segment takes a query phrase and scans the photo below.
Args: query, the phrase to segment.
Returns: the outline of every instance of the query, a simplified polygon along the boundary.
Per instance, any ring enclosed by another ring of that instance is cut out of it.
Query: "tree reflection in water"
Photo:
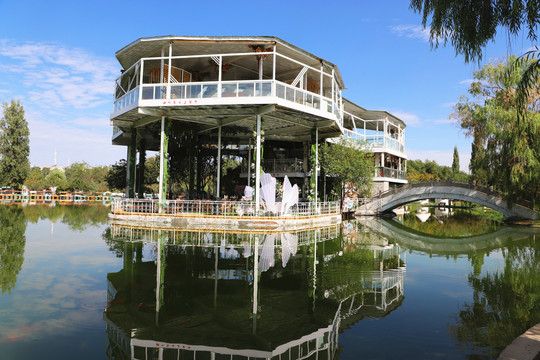
[[[0,206],[0,284],[3,296],[6,292],[10,294],[16,283],[18,275],[23,265],[26,240],[25,234],[26,230],[26,218],[21,207],[14,206]]]
[[[459,311],[457,325],[450,327],[452,333],[460,343],[471,343],[479,347],[493,347],[486,354],[491,355],[497,355],[518,336],[522,334],[525,330],[540,322],[540,243],[533,234],[526,243],[511,243],[501,250],[502,254],[505,258],[504,269],[500,271],[481,273],[476,266],[475,271],[468,276],[468,281],[474,292],[474,298],[473,303],[465,303]],[[483,254],[476,259],[483,258]]]
[[[25,234],[27,226],[27,222],[37,223],[38,220],[49,219],[54,223],[60,221],[65,224],[72,230],[81,231],[85,230],[89,226],[94,226],[106,223],[109,208],[101,205],[64,205],[58,206],[30,205],[26,206],[14,205],[9,206],[1,205],[0,208],[0,284],[3,296],[7,291],[8,295],[15,286],[17,280],[17,276],[23,265],[26,240]]]
[[[431,216],[424,222],[420,221],[412,211],[403,215],[403,224],[409,228],[425,234],[428,234],[435,237],[460,237],[473,236],[493,232],[498,230],[504,226],[501,215],[490,210],[488,215],[481,214],[466,210],[444,209],[430,207],[429,209]]]

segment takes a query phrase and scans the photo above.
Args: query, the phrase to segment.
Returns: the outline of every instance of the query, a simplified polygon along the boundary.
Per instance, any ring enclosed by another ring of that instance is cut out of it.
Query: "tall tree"
[[[457,54],[463,54],[466,62],[482,60],[483,50],[489,41],[493,41],[499,28],[506,29],[509,36],[519,34],[523,26],[528,32],[527,37],[532,41],[537,41],[537,33],[540,22],[540,2],[536,0],[456,0],[452,1],[444,0],[410,0],[410,8],[414,11],[422,14],[422,23],[425,29],[430,18],[430,41],[432,48],[437,48],[440,42],[446,44],[449,40],[454,47]],[[527,64],[517,85],[519,97],[516,109],[519,117],[523,117],[526,110],[526,101],[532,88],[537,84],[540,76],[540,48],[536,47],[532,50],[528,51],[515,62],[515,66],[522,68]]]
[[[11,104],[3,103],[3,116],[0,120],[0,184],[14,187],[18,189],[22,186],[30,171],[30,166],[28,157],[30,152],[29,143],[29,131],[28,124],[25,118],[23,107],[17,99],[17,103],[12,99]]]
[[[481,60],[483,49],[489,41],[493,41],[499,28],[504,28],[512,35],[518,35],[524,26],[528,31],[528,38],[533,41],[537,40],[538,25],[540,21],[540,2],[536,0],[456,0],[452,1],[444,0],[411,0],[410,7],[413,11],[422,14],[422,24],[425,29],[430,19],[430,40],[432,47],[437,48],[441,42],[445,44],[449,41],[455,49],[456,54],[464,55],[466,62]]]
[[[475,80],[468,91],[475,98],[471,101],[464,95],[455,107],[454,117],[469,136],[474,137],[471,167],[476,180],[483,180],[477,175],[481,174],[487,185],[494,186],[506,193],[510,203],[520,199],[537,200],[540,189],[540,163],[540,105],[539,98],[540,83],[535,84],[526,101],[526,111],[519,118],[516,111],[518,104],[517,85],[521,79],[521,75],[528,65],[514,66],[515,57],[510,57],[508,62],[490,63],[474,73]]]
[[[121,159],[121,160],[111,166],[105,178],[105,180],[110,190],[123,191],[126,186],[126,182],[127,162],[125,159]]]
[[[460,169],[459,160],[459,155],[458,150],[456,145],[454,148],[452,167],[451,166],[453,175],[458,174]]]
[[[365,148],[356,145],[350,141],[345,139],[340,139],[338,143],[334,144],[330,144],[326,143],[320,146],[320,164],[323,171],[338,180],[339,191],[340,195],[343,187],[346,182],[352,182],[364,193],[369,194],[371,188],[374,171],[374,165],[373,154]]]

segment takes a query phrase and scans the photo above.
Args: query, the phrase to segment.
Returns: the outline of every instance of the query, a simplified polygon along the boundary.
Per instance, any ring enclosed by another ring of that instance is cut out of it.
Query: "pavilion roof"
[[[179,36],[169,35],[167,36],[162,36],[143,38],[139,38],[116,52],[116,57],[124,69],[127,69],[142,58],[149,57],[159,57],[163,47],[173,43],[173,56],[216,54],[225,53],[245,53],[251,51],[246,46],[250,44],[269,45],[277,45],[277,52],[294,59],[312,67],[319,68],[321,64],[328,73],[334,70],[335,77],[340,87],[345,88],[345,86],[338,67],[334,64],[283,40],[277,37],[269,36]]]
[[[363,120],[378,120],[387,119],[391,123],[395,125],[399,125],[403,128],[407,127],[406,126],[405,122],[396,116],[386,111],[382,110],[369,110],[362,107],[354,103],[347,99],[343,98],[344,108],[345,111]]]

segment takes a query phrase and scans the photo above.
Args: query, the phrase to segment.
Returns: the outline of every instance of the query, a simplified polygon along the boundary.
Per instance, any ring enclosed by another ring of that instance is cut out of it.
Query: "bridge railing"
[[[477,191],[493,197],[495,197],[504,200],[505,196],[499,192],[491,188],[486,187],[472,184],[467,182],[463,182],[446,180],[439,180],[441,181],[421,182],[410,182],[402,186],[390,189],[379,193],[372,197],[372,200],[376,200],[381,199],[396,193],[402,191],[409,189],[428,186],[447,186],[458,187]],[[525,200],[519,200],[514,203],[533,210],[534,207],[532,202]]]

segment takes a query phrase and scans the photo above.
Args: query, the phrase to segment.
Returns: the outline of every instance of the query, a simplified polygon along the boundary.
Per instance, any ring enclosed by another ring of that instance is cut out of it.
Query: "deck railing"
[[[280,215],[281,203],[274,203],[273,211],[265,209],[263,205],[260,205],[259,211],[255,211],[255,203],[251,201],[220,201],[198,200],[168,200],[162,203],[157,200],[143,199],[131,199],[115,198],[111,204],[111,213],[115,214],[130,215],[158,215],[180,217],[219,217],[223,218],[232,217],[238,217],[291,218],[301,218],[341,214],[340,202],[304,202],[296,204],[287,210],[286,214]]]
[[[395,169],[384,167],[376,167],[374,177],[376,178],[381,177],[388,178],[392,178],[402,180],[406,180],[406,171]]]
[[[361,145],[366,144],[372,149],[375,148],[383,148],[383,147],[398,151],[404,153],[404,144],[393,138],[389,136],[382,135],[365,135],[361,133],[348,129],[344,129],[343,137]]]
[[[169,83],[145,84],[137,87],[115,100],[114,105],[114,112],[121,111],[136,102],[148,100],[188,100],[228,98],[246,98],[269,97],[274,96],[292,103],[319,110],[327,114],[334,114],[342,125],[342,118],[338,107],[334,105],[331,98],[327,98],[306,90],[298,88],[276,80],[246,80],[244,81],[220,81],[192,82],[168,84]],[[170,96],[166,95],[170,86]]]

